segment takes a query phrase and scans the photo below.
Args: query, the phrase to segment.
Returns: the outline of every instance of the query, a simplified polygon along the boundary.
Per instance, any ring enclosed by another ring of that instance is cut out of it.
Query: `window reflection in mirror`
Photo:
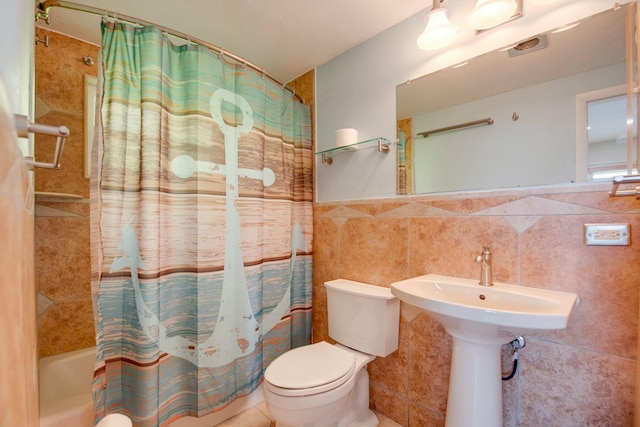
[[[610,180],[615,176],[629,174],[627,166],[627,136],[628,132],[627,125],[630,124],[633,137],[631,148],[633,162],[632,163],[632,173],[637,173],[636,145],[637,141],[637,127],[635,121],[627,118],[627,98],[624,91],[617,95],[588,101],[586,106],[587,116],[587,133],[588,155],[587,159],[588,171],[588,179],[593,181],[604,180]],[[632,117],[637,117],[637,102],[634,96]]]

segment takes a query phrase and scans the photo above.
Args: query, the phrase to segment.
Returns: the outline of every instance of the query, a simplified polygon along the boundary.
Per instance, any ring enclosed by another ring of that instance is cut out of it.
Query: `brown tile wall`
[[[305,105],[309,105],[311,110],[311,114],[312,136],[315,137],[315,70],[310,70],[287,84],[288,87],[294,90],[296,94],[300,97]],[[315,140],[313,146],[315,151]],[[311,175],[315,177],[315,174]],[[315,191],[313,193],[315,196]]]
[[[98,60],[99,47],[57,33],[37,28],[38,39],[49,35],[49,48],[42,44],[36,45],[36,115],[38,123],[68,126],[71,135],[65,145],[60,170],[36,169],[35,186],[37,192],[47,192],[73,194],[80,198],[65,198],[42,195],[36,195],[35,241],[36,279],[38,292],[39,334],[39,357],[45,357],[95,345],[95,337],[90,286],[89,197],[89,179],[84,177],[84,75],[97,76],[97,65],[87,66],[83,60],[86,55]],[[51,137],[36,137],[36,159],[45,160],[50,158],[52,147]]]
[[[312,121],[315,116],[314,112],[315,98],[314,88],[315,88],[315,70],[311,70],[286,84],[288,87],[294,90],[296,94],[303,100],[305,104],[311,106],[311,113]]]
[[[319,203],[314,206],[314,341],[327,340],[326,297],[323,282],[341,277],[387,287],[394,281],[429,273],[471,278],[479,277],[479,267],[473,260],[487,243],[493,251],[494,280],[528,286],[573,292],[580,296],[580,306],[575,307],[566,330],[526,334],[527,345],[521,352],[518,375],[503,386],[505,426],[541,426],[632,425],[638,322],[638,291],[640,284],[640,243],[633,241],[631,246],[605,247],[585,246],[583,242],[583,223],[631,223],[632,233],[640,233],[640,201],[632,197],[610,199],[604,186],[586,186],[571,190],[529,190],[461,195],[416,197],[352,202]],[[443,328],[422,311],[402,303],[399,350],[386,358],[379,358],[370,364],[371,404],[374,409],[405,426],[443,426],[447,401],[451,340]],[[506,374],[511,368],[511,353],[505,345],[503,368]]]
[[[0,209],[2,219],[0,223],[0,337],[1,348],[0,353],[0,426],[38,426],[37,338],[33,254],[33,191],[25,164],[16,139],[13,114],[5,100],[5,90],[0,87]]]

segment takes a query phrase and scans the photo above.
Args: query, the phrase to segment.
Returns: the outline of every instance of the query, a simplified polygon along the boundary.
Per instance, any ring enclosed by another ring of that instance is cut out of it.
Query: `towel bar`
[[[56,169],[60,169],[60,161],[65,142],[70,134],[69,129],[65,126],[59,126],[59,127],[41,124],[31,123],[25,115],[15,115],[15,124],[18,136],[19,137],[28,137],[29,132],[37,134],[55,136],[57,137],[53,160],[50,162],[40,162],[31,157],[26,157],[25,160],[28,167],[32,168],[37,167],[41,168]]]
[[[640,183],[640,175],[625,175],[623,176],[617,176],[613,178],[613,185],[612,189],[609,194],[610,197],[633,196],[640,197],[640,186],[635,187],[635,189],[627,190],[618,190],[619,185],[624,184],[629,184]]]

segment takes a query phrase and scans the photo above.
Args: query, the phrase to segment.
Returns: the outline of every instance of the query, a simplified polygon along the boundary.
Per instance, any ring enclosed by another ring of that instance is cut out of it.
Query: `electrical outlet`
[[[620,245],[625,246],[630,244],[630,228],[628,223],[624,224],[584,224],[585,238],[585,245],[591,245],[605,246]]]

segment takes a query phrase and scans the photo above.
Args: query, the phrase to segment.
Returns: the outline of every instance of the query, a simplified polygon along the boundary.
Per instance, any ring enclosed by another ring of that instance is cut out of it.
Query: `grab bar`
[[[490,126],[494,124],[494,120],[491,118],[487,118],[479,120],[464,123],[431,130],[418,133],[417,135],[426,138],[432,134],[444,132],[459,129],[478,125],[485,124]]]
[[[66,139],[68,138],[70,134],[69,129],[65,126],[59,126],[59,127],[47,125],[32,123],[28,120],[27,116],[21,115],[15,115],[15,124],[18,136],[19,137],[28,137],[29,132],[37,134],[55,136],[57,137],[55,150],[52,162],[43,162],[37,161],[32,157],[25,157],[25,160],[29,168],[35,168],[33,167],[52,169],[60,169],[60,161]]]
[[[625,175],[623,176],[614,176],[612,185],[613,183],[612,189],[609,194],[610,197],[633,196],[640,197],[640,186],[635,187],[635,189],[631,190],[618,190],[619,185],[624,184],[629,184],[640,183],[640,175]]]

